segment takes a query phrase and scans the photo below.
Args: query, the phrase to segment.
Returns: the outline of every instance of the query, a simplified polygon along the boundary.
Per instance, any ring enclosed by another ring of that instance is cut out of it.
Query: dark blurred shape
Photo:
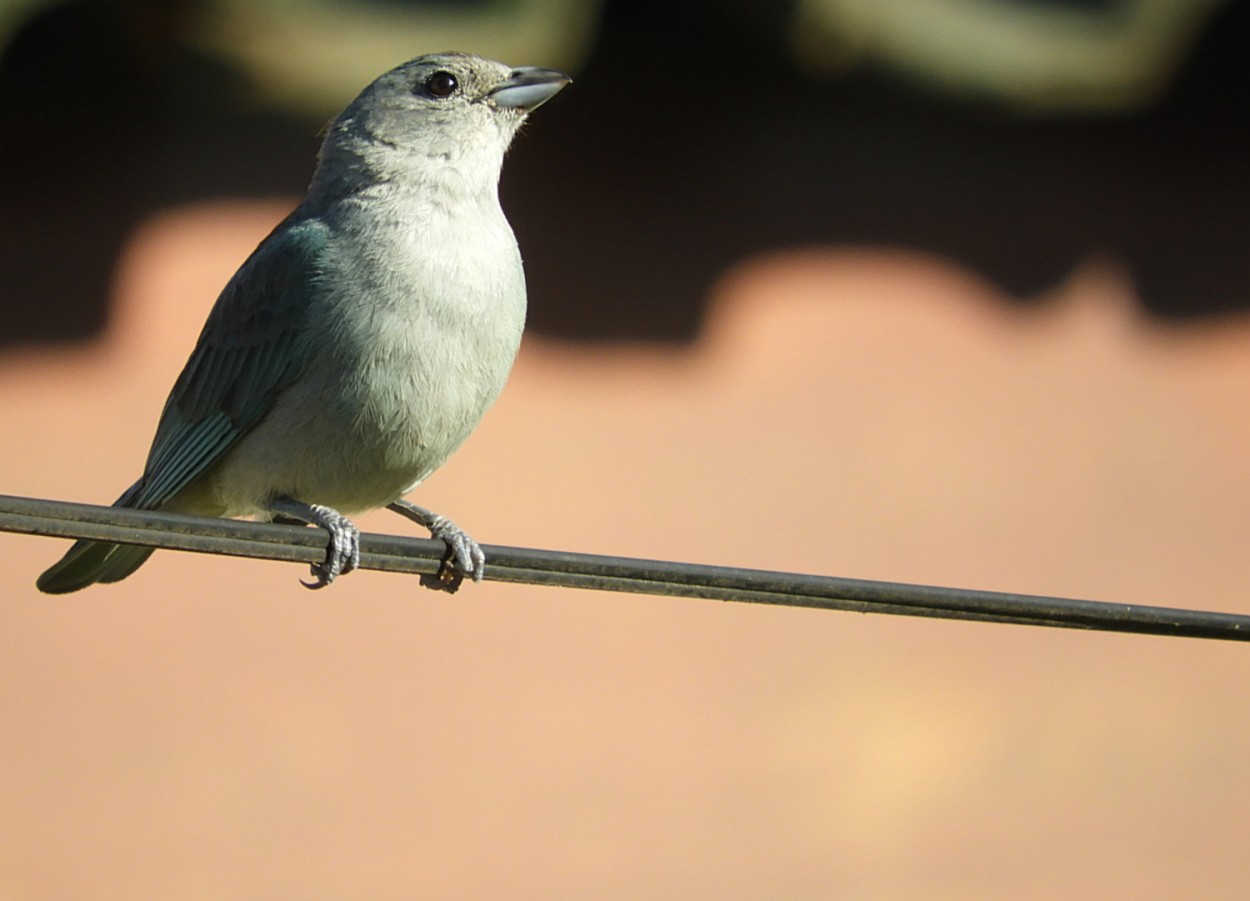
[[[788,57],[789,4],[749,0],[610,0],[591,61],[557,103],[546,105],[511,153],[503,181],[504,202],[527,260],[533,330],[571,339],[689,342],[699,331],[710,286],[728,267],[750,255],[797,246],[876,245],[938,253],[963,262],[1024,300],[1059,282],[1091,254],[1110,254],[1129,267],[1148,311],[1169,316],[1209,315],[1250,306],[1250,135],[1246,128],[1248,4],[1233,3],[1211,21],[1191,60],[1162,103],[1144,115],[1091,118],[1019,118],[921,94],[882,71],[856,71],[838,80],[812,81]],[[0,344],[86,337],[100,330],[116,257],[133,225],[156,210],[208,197],[300,194],[311,173],[320,123],[245,112],[246,83],[184,42],[196,2],[81,1],[57,5],[29,22],[0,59]]]
[[[0,197],[0,345],[88,337],[100,332],[107,318],[108,293],[118,255],[131,229],[151,212],[197,199],[221,195],[299,193],[306,185],[315,148],[315,126],[241,112],[246,85],[235,75],[190,48],[183,40],[199,5],[193,0],[79,0],[46,7],[25,23],[0,56]]]
[[[725,269],[747,255],[794,246],[844,244],[902,247],[950,256],[998,282],[1022,300],[1055,285],[1092,254],[1110,254],[1129,266],[1148,311],[1169,316],[1209,315],[1250,306],[1250,134],[1247,130],[1246,3],[1235,4],[1211,22],[1193,59],[1160,107],[1136,117],[1020,119],[918,95],[882,73],[862,72],[819,85],[803,77],[784,55],[780,36],[787,11],[771,5],[772,27],[758,18],[763,5],[736,4],[743,15],[710,15],[710,3],[609,2],[599,44],[573,86],[526,137],[504,183],[506,205],[525,251],[535,329],[572,338],[686,341],[697,336],[708,288]]]

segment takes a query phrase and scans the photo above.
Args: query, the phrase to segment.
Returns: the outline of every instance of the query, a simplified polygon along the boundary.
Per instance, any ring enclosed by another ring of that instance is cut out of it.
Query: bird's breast
[[[273,496],[284,495],[351,513],[386,505],[429,475],[463,442],[501,391],[518,349],[525,316],[525,286],[515,239],[496,204],[456,212],[433,205],[402,208],[382,203],[326,221],[332,230],[304,319],[303,345],[311,349],[299,377],[276,401],[270,413],[236,445],[201,487],[201,507],[234,516],[262,511]]]
[[[516,243],[503,217],[480,216],[469,224],[429,213],[404,227],[381,228],[343,245],[347,255],[336,262],[340,274],[327,292],[322,329],[329,340],[320,355],[338,419],[354,444],[359,468],[405,483],[397,491],[425,478],[463,442],[501,391],[517,352],[525,317],[525,285]]]

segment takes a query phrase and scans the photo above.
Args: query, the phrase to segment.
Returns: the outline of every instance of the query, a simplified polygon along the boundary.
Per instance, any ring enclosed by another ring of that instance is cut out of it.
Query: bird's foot
[[[308,589],[320,589],[331,583],[338,576],[359,567],[360,558],[359,530],[347,517],[332,508],[321,505],[303,503],[290,498],[278,498],[269,505],[269,511],[279,517],[324,528],[330,535],[325,561],[310,566],[315,582],[300,581]]]
[[[481,581],[484,574],[485,554],[474,539],[448,519],[436,513],[401,499],[387,505],[389,509],[427,528],[434,538],[442,540],[448,547],[436,574],[423,574],[419,579],[421,586],[450,593],[456,592],[467,575],[474,581]]]

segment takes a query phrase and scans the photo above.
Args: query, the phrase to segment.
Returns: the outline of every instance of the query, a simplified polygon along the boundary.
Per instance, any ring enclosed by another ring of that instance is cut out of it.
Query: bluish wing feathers
[[[320,259],[327,240],[327,228],[320,221],[290,219],[279,225],[242,266],[222,291],[203,329],[196,346],[166,402],[142,478],[130,505],[149,509],[159,507],[207,469],[271,410],[277,396],[297,378],[306,357],[302,325],[308,306],[319,286]]]

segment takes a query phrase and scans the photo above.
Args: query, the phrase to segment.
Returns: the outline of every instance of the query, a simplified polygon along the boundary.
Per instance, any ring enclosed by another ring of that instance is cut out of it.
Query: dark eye
[[[425,88],[431,95],[441,98],[447,97],[456,91],[459,85],[455,76],[448,71],[437,71],[428,77],[425,82]]]

